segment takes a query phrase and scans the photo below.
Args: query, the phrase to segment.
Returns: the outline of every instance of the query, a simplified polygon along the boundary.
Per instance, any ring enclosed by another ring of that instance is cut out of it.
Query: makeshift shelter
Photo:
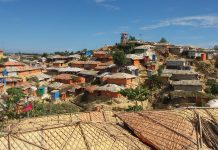
[[[90,70],[82,70],[84,71],[81,71],[77,74],[79,75],[77,76],[84,77],[86,82],[90,82],[94,80],[98,74],[99,72],[98,71]]]
[[[55,77],[55,81],[58,82],[66,84],[72,84],[73,82],[73,78],[71,74],[61,74],[56,76]]]
[[[72,67],[83,68],[89,70],[90,69],[94,69],[101,63],[98,61],[72,61],[71,64]]]
[[[190,91],[173,91],[171,92],[170,93],[170,97],[172,104],[180,104],[180,105],[184,104],[188,105],[186,104],[194,103],[196,105],[203,105],[203,104],[208,102],[209,100],[213,99],[213,96],[202,92]]]
[[[190,70],[191,68],[190,69],[191,61],[186,59],[185,59],[181,58],[183,59],[171,59],[166,61],[166,69],[171,69],[186,70]]]
[[[132,85],[133,81],[133,79],[137,78],[135,77],[137,76],[125,73],[114,73],[116,74],[108,75],[105,76],[100,80],[105,81],[107,82],[105,83],[111,84],[115,84],[123,86],[127,87],[126,86]]]
[[[73,67],[75,68],[69,67],[65,68],[59,68],[56,70],[60,73],[74,74],[75,74],[83,70],[84,69],[78,68],[77,68]]]
[[[52,76],[45,74],[42,73],[42,74],[35,75],[27,78],[29,79],[27,80],[36,81],[34,82],[40,81],[38,82],[47,81],[52,78]]]
[[[73,85],[60,83],[61,82],[54,82],[48,85],[49,91],[55,90],[59,90],[61,92],[65,92],[73,87]]]
[[[63,67],[65,63],[65,61],[63,60],[59,60],[54,62],[53,63],[53,67]]]
[[[155,149],[162,150],[171,150],[173,149],[178,150],[189,149],[193,150],[200,149],[218,149],[217,141],[218,135],[217,136],[218,120],[218,109],[200,108],[188,108],[186,109],[171,110],[161,111],[146,111],[134,113],[122,113],[117,115],[144,143]]]
[[[97,96],[103,96],[113,98],[117,98],[121,96],[121,94],[119,93],[123,88],[124,90],[124,88],[115,84],[107,84],[103,86],[96,87],[95,92]]]
[[[178,90],[189,91],[202,91],[203,89],[203,84],[198,80],[181,80],[179,81],[172,81],[171,84],[173,86],[174,90]]]
[[[143,55],[129,54],[127,54],[126,57],[127,57],[127,61],[129,65],[138,66],[140,65],[140,61],[143,60]]]
[[[98,112],[91,112],[89,113],[64,115],[47,117],[37,118],[28,119],[24,120],[17,124],[16,122],[9,124],[7,129],[5,130],[0,139],[0,148],[3,149],[30,150],[29,149],[35,150],[42,149],[52,149],[75,150],[88,150],[92,149],[103,150],[121,150],[125,149],[138,150],[145,150],[149,149],[146,145],[142,144],[139,140],[134,137],[128,132],[119,126],[115,124],[110,121],[106,123],[104,118],[101,114],[105,114],[105,118],[112,115],[113,113],[106,115],[108,113]],[[93,119],[98,122],[81,122],[80,120],[75,118],[83,118],[85,117],[87,121],[91,118],[94,117]],[[99,121],[99,116],[101,116],[103,120]]]
[[[75,54],[68,56],[68,59],[71,60],[79,60],[81,57],[82,56],[78,54]]]
[[[132,66],[127,66],[126,68],[126,72],[133,75],[138,76],[139,75],[139,71],[138,67]]]

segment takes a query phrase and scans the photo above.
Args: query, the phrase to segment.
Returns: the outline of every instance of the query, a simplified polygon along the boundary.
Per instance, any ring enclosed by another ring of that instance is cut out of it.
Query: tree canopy
[[[211,89],[210,89],[212,94],[217,95],[218,93],[218,84],[214,83],[211,85]]]
[[[47,58],[48,57],[48,53],[43,53],[42,56],[43,57]]]
[[[130,34],[129,39],[129,41],[136,41],[137,40],[135,36],[131,36]]]
[[[153,90],[156,89],[161,88],[162,84],[162,82],[160,76],[156,75],[152,75],[152,76],[148,78],[149,89]]]
[[[163,37],[162,37],[159,42],[160,43],[168,43],[168,41]]]
[[[134,89],[132,88],[121,90],[120,93],[124,96],[125,96],[130,100],[143,101],[147,99],[149,94],[149,92],[146,88],[138,87]]]
[[[129,99],[129,100],[137,102],[135,104],[135,106],[128,106],[130,107],[126,110],[129,111],[139,111],[143,110],[143,101],[144,101],[148,98],[149,94],[149,92],[146,88],[140,87],[136,87],[138,88],[133,89],[135,88],[131,88],[125,89],[120,91],[120,95],[121,94]],[[138,101],[142,103],[142,106],[138,105]]]
[[[113,60],[115,64],[119,67],[121,67],[125,65],[126,63],[126,56],[124,52],[125,51],[119,50],[115,50],[115,52],[113,54]]]
[[[214,48],[216,50],[218,50],[218,45],[215,45]]]
[[[80,61],[87,61],[88,59],[86,56],[82,55],[80,59]]]
[[[25,95],[22,90],[21,88],[9,88],[7,91],[7,92],[10,97],[10,102],[11,100],[14,104],[15,103],[19,101],[23,98],[25,97]]]

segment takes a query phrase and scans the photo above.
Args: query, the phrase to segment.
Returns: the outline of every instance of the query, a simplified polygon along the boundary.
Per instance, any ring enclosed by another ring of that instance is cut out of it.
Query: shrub
[[[144,110],[143,109],[143,107],[141,106],[128,106],[128,109],[125,110],[129,112],[135,112]]]

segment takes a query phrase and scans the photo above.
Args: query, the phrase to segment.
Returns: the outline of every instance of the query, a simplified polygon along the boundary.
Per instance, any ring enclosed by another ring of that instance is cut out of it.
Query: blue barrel
[[[6,86],[7,85],[6,78],[4,78],[4,86]]]
[[[51,92],[51,99],[54,100],[59,100],[60,94],[58,90],[55,90]]]
[[[156,61],[156,54],[152,54],[152,61]]]

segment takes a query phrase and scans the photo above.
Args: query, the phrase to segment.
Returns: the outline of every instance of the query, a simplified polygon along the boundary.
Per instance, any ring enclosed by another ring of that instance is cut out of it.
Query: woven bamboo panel
[[[53,126],[45,127],[31,131],[25,131],[13,132],[9,133],[3,137],[0,138],[0,150],[42,150],[40,149],[57,150],[61,149],[64,150],[145,150],[150,149],[143,144],[137,139],[128,133],[128,132],[117,125],[109,123],[104,123],[82,122],[76,122],[78,123],[65,124],[61,124]]]
[[[197,149],[196,145],[198,145],[194,142],[196,141],[195,137],[196,133],[195,134],[195,129],[190,122],[189,122],[182,117],[171,112],[167,112],[159,111],[155,112],[150,111],[146,112],[134,113],[127,113],[119,114],[118,117],[120,117],[135,133],[142,141],[150,145],[151,145],[157,149],[168,150],[174,150],[172,149],[179,150],[188,148],[191,149]]]
[[[57,125],[61,123],[71,123],[81,121],[103,122],[105,122],[116,123],[121,120],[115,118],[114,113],[110,111],[106,111],[104,112],[89,112],[85,113],[69,114],[56,115],[50,116],[46,116],[33,118],[18,120],[14,120],[9,122],[8,124],[8,128],[5,129],[6,133],[9,130],[18,131],[16,132],[20,131],[36,129],[40,128],[43,126],[48,126]]]
[[[214,121],[218,123],[218,109],[214,108],[188,108],[184,109],[171,110],[161,111],[145,111],[137,113],[122,113],[117,115],[123,122],[127,124],[132,131],[145,143],[157,149],[168,150],[197,149],[199,145],[199,141],[197,136],[200,136],[198,131],[196,132],[199,121],[196,116],[200,116],[202,120],[203,119]],[[202,147],[206,147],[205,143],[203,143]]]

